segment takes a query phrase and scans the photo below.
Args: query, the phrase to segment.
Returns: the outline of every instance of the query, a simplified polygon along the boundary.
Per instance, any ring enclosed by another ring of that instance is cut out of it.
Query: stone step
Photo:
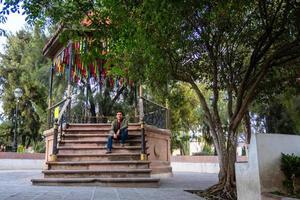
[[[107,138],[98,138],[97,140],[95,139],[96,140],[91,139],[87,140],[69,140],[63,139],[65,140],[60,141],[59,146],[81,146],[85,145],[92,146],[102,146],[106,145],[107,141]],[[125,145],[128,146],[137,146],[141,145],[141,139],[130,139],[132,138],[125,140]],[[114,140],[113,143],[114,144],[119,145],[119,142],[118,142]]]
[[[63,140],[78,140],[82,141],[91,140],[95,140],[106,141],[109,135],[108,133],[102,134],[93,134],[89,133],[85,134],[79,133],[71,133],[73,134],[68,133],[63,135]],[[128,135],[128,139],[137,139],[141,138],[141,137],[140,133],[131,133]]]
[[[76,124],[71,123],[69,124],[68,125],[68,130],[69,128],[72,129],[80,128],[87,129],[110,129],[111,127],[111,123],[89,123],[85,124],[75,123]],[[132,129],[139,128],[142,126],[138,123],[128,123],[128,127],[129,129],[134,128]]]
[[[59,162],[72,161],[125,161],[140,160],[140,153],[115,153],[113,148],[112,153],[108,154],[63,154],[59,153],[57,156],[57,158]]]
[[[43,179],[33,179],[31,180],[33,185],[48,186],[92,186],[113,187],[123,187],[140,188],[144,187],[145,188],[150,188],[159,187],[159,181],[161,181],[157,178],[47,178]]]
[[[151,169],[106,169],[104,170],[46,170],[42,171],[44,174],[44,178],[127,178],[132,177],[130,178],[137,177],[150,177]]]
[[[81,148],[95,148],[100,147],[98,148],[103,148],[105,147],[106,149],[106,143],[105,143],[94,145],[88,144],[90,143],[84,144],[86,143],[82,144],[78,143],[73,145],[68,145],[60,144],[58,148],[63,147],[70,148],[68,147]],[[120,143],[119,142],[117,143],[118,142],[113,142],[113,148],[115,148],[122,147]],[[125,142],[125,147],[130,147],[139,146],[140,148],[141,144],[142,143],[140,143],[136,145],[130,145],[130,144]],[[146,148],[149,148],[147,145]]]
[[[95,131],[95,132],[90,133],[86,132],[81,133],[79,132],[66,132],[62,135],[66,136],[81,137],[89,137],[87,136],[93,137],[97,137],[95,136],[101,137],[105,137],[109,136],[109,133],[107,132],[100,133]],[[141,136],[141,132],[139,131],[130,131],[128,135],[129,136]]]
[[[79,162],[47,162],[48,166],[49,166],[49,170],[67,170],[65,169],[72,170],[95,170],[116,169],[148,169],[149,167],[150,162],[148,161],[83,161]]]
[[[104,134],[108,134],[110,130],[111,129],[96,129],[98,128],[94,129],[73,129],[75,128],[69,129],[69,128],[67,129],[63,129],[64,134],[100,134],[100,135]],[[132,134],[141,134],[141,130],[139,129],[129,129],[131,128],[128,129],[129,135]]]
[[[57,158],[56,162],[47,162],[48,170],[43,171],[44,175],[44,179],[32,179],[33,185],[42,185],[83,186],[95,186],[126,187],[159,187],[159,179],[155,178],[151,178],[152,169],[150,169],[151,164],[150,161],[140,161],[141,143],[141,127],[139,123],[128,124],[129,136],[123,148],[118,141],[114,140],[113,145],[112,153],[106,154],[106,147],[108,134],[112,124],[108,123],[106,124],[69,124],[68,128],[63,132],[63,136],[59,142]]]
[[[62,146],[58,147],[59,153],[64,154],[103,154],[106,152],[106,148],[105,146],[97,147],[69,147],[67,146],[61,147]],[[114,145],[113,148],[115,153],[140,153],[141,151],[141,146],[125,146],[123,147]]]

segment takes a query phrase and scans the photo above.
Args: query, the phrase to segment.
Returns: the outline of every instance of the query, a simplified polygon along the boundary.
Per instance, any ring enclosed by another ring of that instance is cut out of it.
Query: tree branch
[[[256,77],[250,87],[245,98],[241,101],[241,105],[240,107],[236,107],[236,114],[232,117],[234,117],[231,121],[230,125],[230,129],[232,130],[236,130],[247,109],[249,105],[252,101],[258,85],[265,76],[269,69],[276,64],[276,60],[281,58],[283,56],[288,55],[291,53],[291,49],[292,50],[299,55],[299,53],[300,53],[298,49],[300,48],[299,42],[300,41],[296,40],[295,41],[289,44],[289,45],[285,44],[278,48],[277,52],[276,52],[271,56],[267,59],[261,68],[260,72],[254,77]]]

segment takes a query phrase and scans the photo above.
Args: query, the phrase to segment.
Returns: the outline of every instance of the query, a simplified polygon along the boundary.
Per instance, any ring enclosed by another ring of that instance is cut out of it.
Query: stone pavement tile
[[[165,178],[161,179],[161,183],[160,188],[119,188],[97,187],[74,187],[51,186],[32,186],[30,180],[33,178],[41,177],[43,175],[38,171],[12,171],[4,172],[0,171],[0,200],[72,200],[147,200],[201,200],[202,198],[187,192],[184,192],[184,189],[204,189],[217,182],[217,174],[186,173],[181,173],[175,172],[173,177]]]
[[[33,200],[70,200],[68,199],[77,200],[75,199],[82,200],[90,200],[92,196],[94,188],[92,187],[48,187],[38,186],[34,186],[36,190],[34,191],[38,191],[40,193],[45,193],[42,195]]]
[[[71,191],[68,195],[65,196],[63,200],[76,200],[74,199],[83,200],[91,200],[93,195],[93,190],[88,191],[78,190],[73,190],[75,191]]]
[[[29,200],[62,200],[66,197],[65,196],[69,194],[68,192],[55,192],[51,191],[53,192],[40,192],[40,194],[34,198],[32,199]]]
[[[116,191],[120,199],[121,200],[141,200],[142,197],[138,194],[134,188],[119,188],[117,189],[116,190]]]
[[[174,174],[173,172],[173,177],[162,178],[161,181],[160,188],[180,188],[187,189],[202,190],[218,182],[218,176],[217,174],[207,173],[184,172],[175,172]]]
[[[176,189],[170,189],[168,190],[159,190],[164,192],[162,192],[162,196],[166,197],[163,199],[178,200],[195,200],[204,199],[202,198],[201,198],[196,195],[186,192],[182,190]]]
[[[3,199],[16,200],[27,200],[32,199],[39,195],[38,193],[30,191],[31,192],[26,191],[28,192],[20,192],[7,196],[9,197],[7,197]]]
[[[9,199],[7,198],[12,197],[18,194],[14,192],[0,192],[0,200]]]
[[[117,192],[115,188],[106,188],[96,187],[95,190],[93,198],[93,200],[119,200],[119,194],[118,196]]]
[[[184,190],[174,189],[136,189],[137,193],[144,198],[141,199],[146,200],[199,200],[203,198],[201,198],[197,196],[183,191]]]
[[[138,188],[137,190],[136,188],[136,191],[143,200],[164,200],[165,198],[161,193],[160,189],[154,189],[146,188],[142,189]]]

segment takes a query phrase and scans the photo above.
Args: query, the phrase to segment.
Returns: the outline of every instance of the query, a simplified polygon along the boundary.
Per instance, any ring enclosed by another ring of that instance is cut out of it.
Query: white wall
[[[37,169],[42,170],[44,162],[44,160],[25,159],[0,159],[0,170],[33,170]]]
[[[177,162],[171,162],[172,171],[185,172],[191,172],[208,173],[219,173],[219,164],[217,163],[195,163]]]
[[[282,183],[284,178],[283,174],[280,169],[281,159],[281,153],[289,154],[293,153],[300,156],[300,136],[294,135],[272,134],[257,134],[252,136],[251,141],[249,148],[249,162],[245,163],[236,163],[236,170],[237,192],[239,200],[254,200],[252,199],[260,200],[261,198],[260,194],[264,192],[270,192],[284,190]]]
[[[203,145],[197,141],[191,141],[189,145],[190,151],[190,155],[193,155],[193,153],[198,153],[202,151],[203,147]]]
[[[280,169],[281,159],[281,153],[289,154],[293,153],[300,156],[300,136],[296,135],[274,134],[258,134],[257,137],[257,149],[259,161],[259,165],[260,173],[259,171],[261,182],[261,188],[262,192],[267,192],[274,191],[279,189],[283,189],[282,184],[283,179],[284,181],[284,176]]]
[[[248,162],[244,162],[238,163],[235,164],[236,170],[236,174],[237,190],[238,200],[260,200],[260,182],[258,166],[257,151],[256,141],[256,137],[253,136],[251,139],[251,144],[249,148],[249,153]]]

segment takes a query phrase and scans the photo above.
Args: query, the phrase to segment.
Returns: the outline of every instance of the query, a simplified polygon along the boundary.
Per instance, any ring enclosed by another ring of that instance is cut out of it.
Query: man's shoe
[[[112,151],[111,150],[107,150],[106,153],[107,154],[111,153]]]
[[[124,147],[125,146],[122,142],[121,145],[121,147]]]

